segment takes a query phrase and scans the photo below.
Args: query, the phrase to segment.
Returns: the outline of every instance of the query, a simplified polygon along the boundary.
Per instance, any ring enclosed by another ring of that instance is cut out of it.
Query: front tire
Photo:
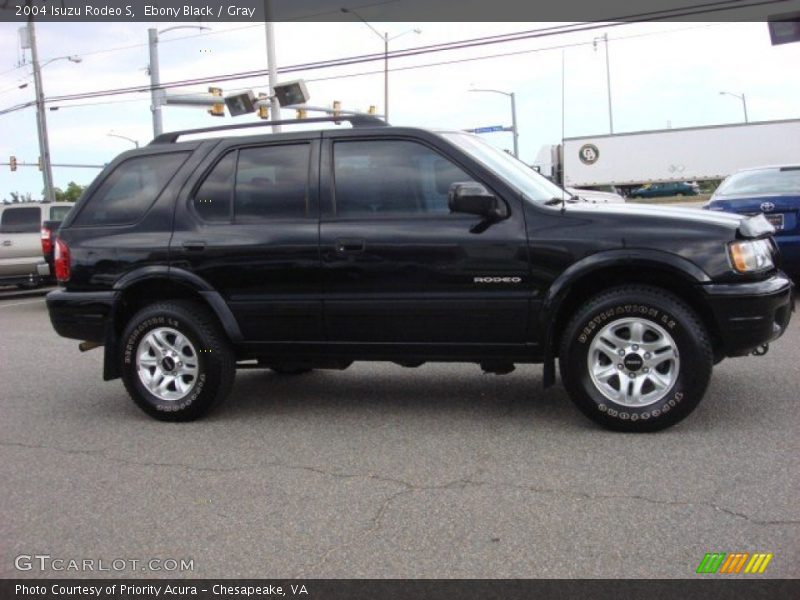
[[[690,414],[702,399],[710,379],[713,362],[713,353],[707,330],[694,311],[677,297],[664,290],[647,286],[623,286],[604,292],[581,307],[565,329],[561,339],[559,363],[562,380],[573,402],[589,418],[608,429],[632,432],[649,432],[664,429],[677,423]]]
[[[120,349],[120,370],[125,387],[134,401],[144,412],[157,419],[167,421],[189,421],[202,416],[227,396],[235,377],[235,359],[229,343],[213,315],[202,305],[187,301],[168,301],[147,306],[135,314],[125,328]]]

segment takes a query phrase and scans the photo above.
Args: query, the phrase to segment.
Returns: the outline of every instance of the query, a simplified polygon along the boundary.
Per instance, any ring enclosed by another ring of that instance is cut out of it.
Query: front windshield
[[[530,200],[542,203],[549,201],[555,198],[564,198],[569,199],[570,194],[548,180],[543,176],[517,159],[486,142],[475,135],[457,132],[441,133],[444,138],[453,143],[468,154],[491,169]]]
[[[715,192],[715,196],[731,196],[777,194],[800,194],[800,167],[786,167],[765,170],[751,171],[746,171],[735,174],[726,179]]]

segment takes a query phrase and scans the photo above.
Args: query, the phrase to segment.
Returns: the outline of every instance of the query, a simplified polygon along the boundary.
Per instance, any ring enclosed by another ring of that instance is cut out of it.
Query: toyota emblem
[[[766,202],[761,203],[760,207],[763,213],[764,212],[769,212],[774,211],[775,207],[774,203],[768,201]]]

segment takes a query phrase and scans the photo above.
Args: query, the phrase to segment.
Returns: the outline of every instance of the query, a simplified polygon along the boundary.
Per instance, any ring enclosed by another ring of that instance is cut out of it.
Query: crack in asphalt
[[[708,508],[735,518],[739,518],[757,526],[800,525],[800,520],[760,520],[708,501],[660,500],[638,494],[608,494],[584,492],[554,488],[539,487],[525,484],[473,479],[482,469],[470,476],[449,481],[441,484],[421,485],[404,480],[370,473],[346,473],[317,466],[299,465],[275,461],[237,467],[207,467],[183,463],[137,461],[108,455],[106,449],[82,450],[18,442],[0,441],[0,446],[48,450],[68,454],[97,456],[103,460],[134,466],[176,468],[199,472],[226,473],[273,468],[304,471],[338,479],[362,479],[398,485],[404,488],[384,498],[373,516],[367,521],[367,525],[359,534],[329,548],[315,562],[304,567],[295,577],[303,579],[308,571],[315,571],[324,565],[333,554],[345,548],[364,541],[381,529],[384,519],[392,503],[400,497],[418,492],[447,489],[464,489],[468,487],[490,487],[514,489],[540,494],[571,497],[582,501],[615,500],[631,500],[660,505],[698,507]]]

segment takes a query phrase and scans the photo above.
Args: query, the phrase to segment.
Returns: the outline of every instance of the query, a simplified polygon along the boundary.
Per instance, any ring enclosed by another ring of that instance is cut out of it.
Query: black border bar
[[[40,22],[264,22],[349,22],[356,17],[341,9],[346,8],[373,22],[491,22],[514,21],[545,22],[677,21],[766,21],[778,14],[800,10],[800,0],[480,0],[150,0],[0,0],[0,21],[25,22],[32,16]]]
[[[430,600],[565,600],[574,598],[584,600],[648,600],[701,598],[711,600],[772,600],[795,599],[800,597],[800,580],[708,576],[714,578],[683,580],[634,580],[592,579],[572,580],[542,579],[494,580],[480,579],[408,580],[400,579],[376,580],[320,579],[298,580],[170,579],[26,579],[0,580],[0,597],[4,600],[85,600],[89,598],[104,600],[190,600],[240,600],[289,598],[315,600],[390,600],[397,599]],[[17,586],[40,587],[45,593],[23,593]],[[122,593],[123,586],[135,587],[141,591]],[[88,592],[91,588],[101,588],[99,595]],[[168,594],[165,586],[170,586],[176,593]],[[85,590],[68,593],[71,588]],[[146,591],[158,587],[159,593]]]

